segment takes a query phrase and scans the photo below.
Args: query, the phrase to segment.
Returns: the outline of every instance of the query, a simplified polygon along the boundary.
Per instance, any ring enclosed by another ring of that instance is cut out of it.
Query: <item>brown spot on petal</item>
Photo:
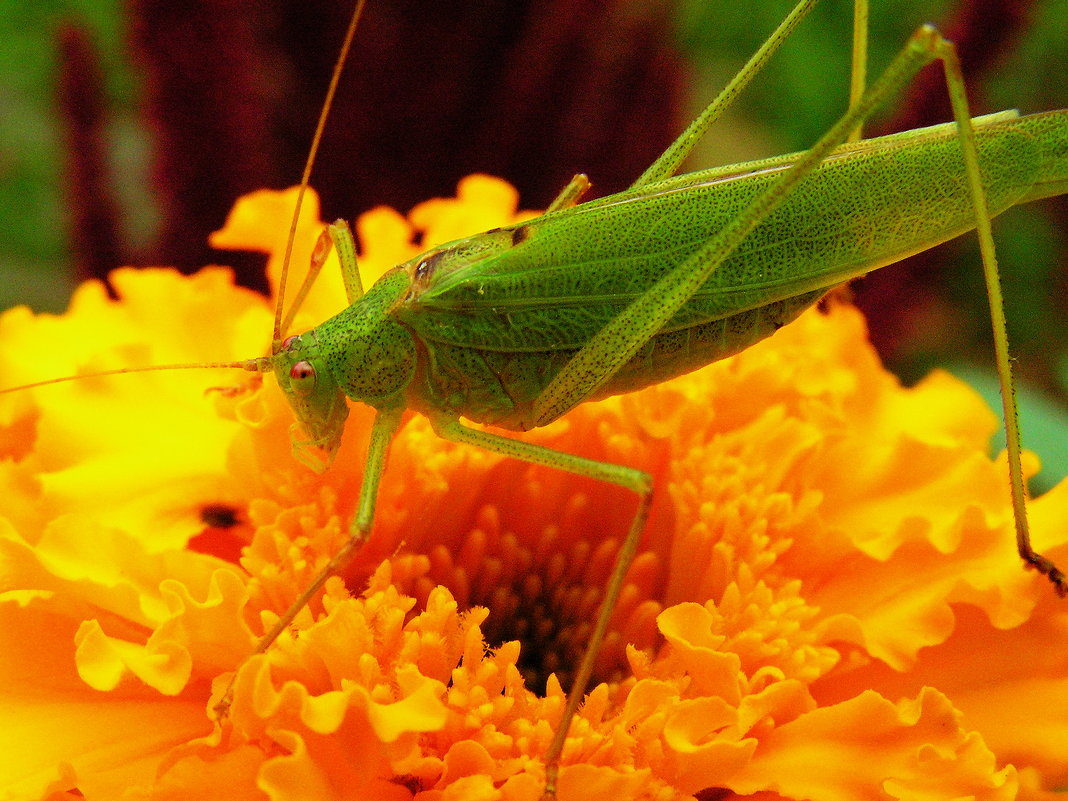
[[[206,528],[189,540],[187,547],[194,552],[209,554],[236,564],[240,558],[242,548],[248,544],[247,525],[242,511],[230,505],[229,504],[208,504],[201,507],[199,515]]]

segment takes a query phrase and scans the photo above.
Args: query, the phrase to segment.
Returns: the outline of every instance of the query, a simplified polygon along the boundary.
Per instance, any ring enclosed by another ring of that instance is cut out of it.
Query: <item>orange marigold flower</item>
[[[355,405],[335,465],[319,476],[292,459],[286,430],[292,418],[272,380],[186,370],[88,378],[0,397],[0,658],[3,686],[0,798],[535,800],[542,793],[545,753],[635,499],[623,490],[438,440],[421,417],[409,419],[392,446],[372,536],[343,578],[335,578],[268,651],[248,659],[256,642],[343,542],[359,484],[371,413]],[[737,356],[650,389],[586,405],[528,437],[551,448],[650,471],[658,489],[649,523],[597,665],[596,683],[574,721],[562,756],[559,798],[698,799],[1042,798],[1068,783],[1068,606],[1015,560],[1003,460],[985,456],[996,419],[968,387],[940,371],[908,390],[879,366],[855,309],[832,302]],[[170,270],[116,271],[114,302],[96,282],[79,288],[66,315],[55,317],[16,309],[0,317],[0,365],[9,385],[120,366],[249,358],[268,350],[272,311],[265,299],[233,286],[227,270],[209,268],[187,279]],[[514,189],[475,175],[461,183],[457,198],[424,203],[407,218],[380,208],[358,221],[365,282],[427,245],[518,220]],[[260,192],[240,200],[215,245],[265,250],[276,283],[292,193]],[[1068,485],[1031,503],[1036,545],[1068,562]],[[311,326],[345,304],[337,269],[329,266],[296,321]],[[302,218],[294,266],[305,266],[320,223],[313,199]],[[221,722],[212,712],[236,670],[232,705]]]

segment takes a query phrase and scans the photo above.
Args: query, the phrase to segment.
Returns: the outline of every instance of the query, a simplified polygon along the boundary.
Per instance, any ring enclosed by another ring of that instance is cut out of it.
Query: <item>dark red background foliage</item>
[[[625,188],[682,129],[683,68],[672,43],[671,0],[483,0],[374,0],[367,5],[311,181],[323,197],[325,218],[349,217],[383,202],[404,211],[426,197],[451,195],[460,176],[479,171],[505,176],[518,187],[525,207],[543,207],[576,171],[590,174],[596,196]],[[154,139],[152,190],[162,208],[159,237],[148,249],[135,252],[119,238],[118,211],[103,171],[102,95],[92,50],[79,30],[67,28],[60,37],[65,70],[61,94],[69,144],[73,247],[82,277],[102,276],[119,264],[169,264],[191,271],[214,261],[234,265],[241,283],[263,289],[262,258],[253,254],[215,253],[206,246],[206,234],[220,227],[235,198],[255,188],[290,186],[298,181],[328,80],[351,10],[351,0],[129,0],[130,54],[143,73],[143,113]],[[985,112],[982,84],[1028,23],[1034,0],[967,0],[940,27],[958,45],[976,114]],[[857,300],[869,316],[874,342],[890,355],[937,273],[937,250],[910,261],[904,269],[878,271],[856,287]],[[949,118],[944,84],[936,69],[922,74],[894,119],[869,135],[932,124]]]
[[[630,3],[599,0],[487,0],[475,4],[462,0],[376,0],[367,5],[311,180],[322,196],[327,217],[350,217],[380,202],[405,210],[426,197],[452,195],[458,178],[478,170],[508,177],[519,189],[526,207],[543,207],[577,170],[590,173],[600,194],[622,189],[664,148],[679,129],[680,61],[670,45],[669,14],[651,7],[640,17],[626,10]],[[92,68],[92,56],[76,32],[65,34],[66,117],[69,121],[79,260],[86,275],[100,275],[123,262],[171,264],[189,270],[221,259],[204,244],[207,233],[220,227],[235,198],[251,189],[297,184],[352,4],[335,0],[265,3],[254,0],[130,0],[132,51],[144,74],[146,118],[155,137],[153,183],[164,213],[160,237],[148,253],[129,254],[116,239],[113,204],[100,178],[99,83]],[[260,261],[238,264],[242,284],[261,286]]]

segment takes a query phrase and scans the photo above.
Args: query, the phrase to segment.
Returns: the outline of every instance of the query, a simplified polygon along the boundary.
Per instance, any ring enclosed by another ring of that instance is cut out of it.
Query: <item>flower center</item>
[[[565,538],[556,527],[546,527],[532,543],[500,529],[495,508],[484,509],[477,527],[466,535],[459,547],[438,546],[431,554],[430,582],[448,587],[462,607],[484,606],[491,611],[482,628],[486,641],[494,646],[518,639],[522,644],[518,666],[532,692],[544,693],[548,677],[554,673],[565,690],[569,688],[587,647],[616,557],[619,543],[569,531]],[[633,582],[634,570],[623,593],[625,601],[616,608],[607,637],[596,659],[593,682],[615,682],[628,672],[625,648],[628,642],[640,648],[651,648],[656,642],[655,614],[662,608]],[[640,574],[655,560],[648,553],[638,560]]]
[[[540,694],[544,692],[549,675],[555,673],[565,690],[570,687],[590,636],[604,588],[564,577],[553,580],[543,572],[533,574],[508,586],[499,586],[491,597],[472,598],[473,605],[486,605],[492,613],[484,625],[486,641],[495,647],[517,638],[522,644],[518,666],[530,688]],[[623,651],[617,639],[601,656],[599,674],[594,677],[596,681],[617,679],[625,665]]]

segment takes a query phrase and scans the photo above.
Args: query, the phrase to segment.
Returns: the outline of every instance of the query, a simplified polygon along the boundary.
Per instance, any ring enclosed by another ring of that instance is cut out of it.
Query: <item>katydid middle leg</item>
[[[457,420],[441,417],[431,419],[435,432],[444,439],[472,445],[530,463],[549,467],[621,486],[639,494],[638,506],[626,536],[621,545],[604,592],[596,621],[568,695],[564,710],[545,755],[546,774],[545,795],[550,798],[555,796],[559,759],[565,743],[570,723],[580,703],[593,672],[597,656],[606,634],[628,570],[635,556],[652,500],[652,483],[650,474],[633,468],[584,458],[485,431],[468,428]]]

